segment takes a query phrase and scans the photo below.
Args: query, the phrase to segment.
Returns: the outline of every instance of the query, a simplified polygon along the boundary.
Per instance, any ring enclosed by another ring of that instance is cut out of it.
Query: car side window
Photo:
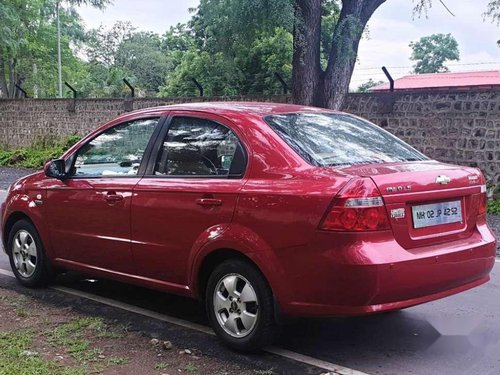
[[[75,162],[70,174],[75,177],[95,177],[129,175],[136,175],[142,160],[144,152],[153,133],[159,121],[159,118],[152,118],[148,119],[140,119],[124,123],[111,128],[102,133],[79,149],[77,153]]]
[[[154,172],[155,175],[186,176],[241,176],[244,168],[244,153],[238,138],[230,129],[220,124],[206,119],[190,117],[174,117],[172,121],[159,153]]]

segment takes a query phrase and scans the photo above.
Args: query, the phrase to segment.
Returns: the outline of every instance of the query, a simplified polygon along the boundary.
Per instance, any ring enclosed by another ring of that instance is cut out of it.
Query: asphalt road
[[[437,301],[393,313],[354,318],[322,319],[301,319],[286,325],[277,346],[316,358],[370,374],[411,374],[416,375],[441,374],[496,375],[500,373],[500,266],[497,262],[489,283],[469,291]],[[194,301],[105,280],[90,281],[77,277],[61,277],[56,282],[60,285],[119,301],[200,324],[207,324],[202,307]],[[273,367],[277,373],[315,373],[312,369],[267,355],[242,356],[236,355],[219,346],[213,338],[203,344],[208,339],[183,328],[178,336],[180,340],[189,341],[197,340],[196,345],[205,345],[206,350],[217,350],[217,355],[228,356],[243,363],[248,362]],[[112,309],[95,303],[87,303],[73,297],[54,296],[54,290],[44,289],[33,292],[22,289],[10,278],[0,275],[0,287],[36,294],[38,298],[66,305],[106,317]],[[147,333],[158,334],[159,329],[172,331],[164,325],[146,324],[144,319],[139,319],[137,325]],[[3,252],[0,256],[0,269],[10,269],[7,258]],[[132,319],[125,313],[115,313],[115,319]],[[4,196],[0,191],[0,202]]]

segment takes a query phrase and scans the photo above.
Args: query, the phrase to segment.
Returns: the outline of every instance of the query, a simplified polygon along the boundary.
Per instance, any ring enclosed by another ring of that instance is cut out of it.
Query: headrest
[[[201,161],[202,159],[201,151],[199,147],[193,144],[175,143],[175,146],[168,148],[168,161],[185,162],[194,162]]]

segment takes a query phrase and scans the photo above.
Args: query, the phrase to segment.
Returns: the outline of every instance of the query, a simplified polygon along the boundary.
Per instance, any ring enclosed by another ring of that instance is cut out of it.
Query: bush
[[[493,214],[500,215],[500,199],[495,199],[497,200],[492,200],[488,201],[488,212],[489,214]]]
[[[64,152],[77,142],[79,141],[80,137],[75,135],[72,135],[59,140],[55,140],[47,138],[40,139],[34,142],[32,146],[13,150],[4,149],[0,149],[0,166],[9,166],[33,169],[42,167],[46,161],[60,157]]]

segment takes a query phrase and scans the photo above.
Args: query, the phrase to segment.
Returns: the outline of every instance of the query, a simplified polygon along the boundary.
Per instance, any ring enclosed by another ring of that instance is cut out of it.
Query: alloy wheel
[[[257,295],[253,287],[246,278],[236,273],[232,273],[224,276],[218,282],[213,295],[213,307],[217,321],[224,331],[232,337],[240,338],[248,336],[253,330],[258,320],[259,308]]]

